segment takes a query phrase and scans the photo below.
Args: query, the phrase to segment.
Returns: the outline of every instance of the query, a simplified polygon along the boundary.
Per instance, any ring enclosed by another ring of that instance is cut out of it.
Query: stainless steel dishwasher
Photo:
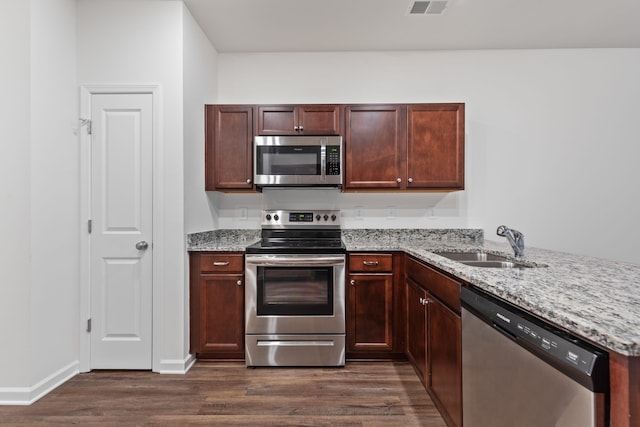
[[[463,426],[468,427],[528,427],[544,427],[548,426],[567,427],[603,426],[608,424],[608,357],[607,353],[520,310],[513,306],[475,289],[463,288],[461,292],[462,306],[462,352]]]

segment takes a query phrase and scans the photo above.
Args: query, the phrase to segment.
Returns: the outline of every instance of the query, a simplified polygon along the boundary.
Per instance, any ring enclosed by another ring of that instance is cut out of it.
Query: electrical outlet
[[[240,220],[247,220],[248,218],[248,208],[244,207],[240,207],[242,208],[238,208],[238,215],[237,215]]]
[[[358,206],[356,207],[355,208],[355,217],[358,219],[363,219],[364,217],[364,211],[363,207],[359,206]]]
[[[390,219],[394,219],[396,216],[396,210],[395,206],[388,206],[387,209],[387,218]]]

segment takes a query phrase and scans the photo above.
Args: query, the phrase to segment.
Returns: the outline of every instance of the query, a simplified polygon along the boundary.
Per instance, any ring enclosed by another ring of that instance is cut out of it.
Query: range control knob
[[[335,216],[337,215],[333,214],[331,216],[331,220],[334,221],[335,221],[337,217]]]
[[[266,218],[268,221],[271,220],[271,216],[272,215],[268,214],[267,213]]]
[[[273,217],[275,221],[278,221],[279,219],[279,215],[275,214]]]
[[[320,221],[321,217],[318,213],[315,218],[317,221]]]
[[[326,213],[323,217],[325,221],[327,221],[329,217]]]

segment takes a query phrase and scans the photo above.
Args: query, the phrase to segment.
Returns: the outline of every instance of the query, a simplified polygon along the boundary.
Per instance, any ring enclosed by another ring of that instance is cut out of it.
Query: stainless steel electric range
[[[340,212],[327,210],[303,210],[299,211],[267,210],[262,215],[262,240],[246,249],[245,284],[245,306],[246,366],[343,366],[345,362],[345,267],[346,250],[341,240]]]

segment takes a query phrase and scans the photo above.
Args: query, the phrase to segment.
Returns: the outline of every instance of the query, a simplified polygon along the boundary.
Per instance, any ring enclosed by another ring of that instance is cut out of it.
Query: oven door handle
[[[332,266],[345,264],[345,260],[344,256],[312,257],[293,257],[279,256],[275,257],[271,256],[259,256],[257,257],[246,257],[246,263],[261,266]]]

